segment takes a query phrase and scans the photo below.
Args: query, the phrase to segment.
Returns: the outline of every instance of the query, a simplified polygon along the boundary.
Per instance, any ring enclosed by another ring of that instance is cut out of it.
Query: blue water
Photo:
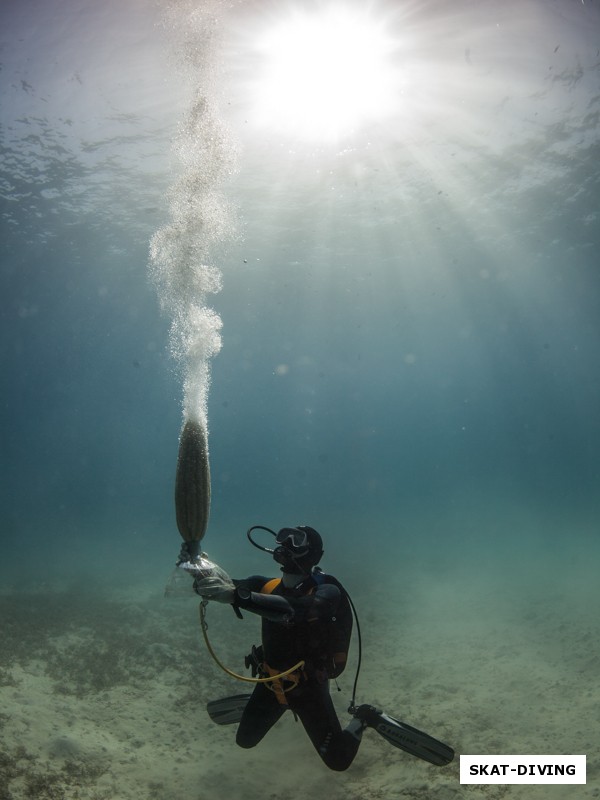
[[[598,38],[600,18],[596,4],[534,1],[502,4],[432,4],[400,19],[392,4],[381,4],[395,26],[413,34],[414,105],[385,122],[326,145],[288,140],[282,132],[254,130],[244,87],[252,68],[242,47],[277,11],[247,3],[221,11],[220,71],[213,86],[238,164],[221,186],[237,224],[211,251],[224,288],[206,301],[222,317],[222,350],[212,361],[207,405],[213,496],[205,549],[236,576],[269,568],[244,539],[249,525],[312,525],[324,533],[326,567],[345,578],[372,614],[370,586],[413,585],[422,605],[434,586],[441,608],[469,590],[470,580],[510,595],[517,609],[554,588],[572,611],[599,602],[593,565],[599,554],[600,320],[598,249],[600,243]],[[0,11],[2,106],[1,322],[2,374],[1,479],[2,585],[8,591],[92,581],[160,593],[179,548],[173,505],[174,473],[182,418],[183,372],[169,353],[169,319],[149,275],[149,241],[170,220],[166,192],[185,168],[170,148],[198,81],[177,37],[151,2],[9,2]]]

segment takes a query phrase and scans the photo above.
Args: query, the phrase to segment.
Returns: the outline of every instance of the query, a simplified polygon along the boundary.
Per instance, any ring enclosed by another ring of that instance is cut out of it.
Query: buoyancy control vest
[[[317,585],[310,588],[307,594],[314,593],[316,586],[327,583],[337,586],[340,591],[340,601],[334,617],[320,619],[319,624],[325,628],[323,659],[328,678],[336,678],[341,675],[346,667],[353,625],[353,615],[346,591],[340,582],[335,577],[316,570],[311,575]],[[281,584],[281,578],[274,578],[265,583],[261,590],[263,594],[275,593]]]

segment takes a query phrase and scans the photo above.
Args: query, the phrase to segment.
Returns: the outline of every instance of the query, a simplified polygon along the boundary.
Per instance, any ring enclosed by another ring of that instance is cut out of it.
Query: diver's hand
[[[227,604],[233,604],[235,597],[235,588],[228,576],[225,581],[219,576],[210,576],[194,580],[194,591],[198,594],[205,600],[210,600]]]
[[[181,562],[178,567],[194,577],[194,591],[205,599],[223,603],[233,603],[235,596],[235,587],[229,575],[215,563],[209,560],[205,553],[201,553],[194,561]]]
[[[206,599],[214,599],[223,602],[233,602],[234,585],[228,575],[217,565],[208,559],[206,553],[202,552],[194,556],[190,554],[184,544],[175,568],[165,589],[165,596],[189,596],[193,597],[196,590],[196,585],[200,586],[199,594],[206,595]],[[226,592],[227,588],[231,590],[231,596]],[[191,577],[192,581],[187,578],[186,574]]]

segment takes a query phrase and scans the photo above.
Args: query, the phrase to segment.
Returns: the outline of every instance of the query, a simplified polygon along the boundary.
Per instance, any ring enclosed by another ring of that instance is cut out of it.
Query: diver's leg
[[[333,770],[342,771],[348,768],[356,756],[361,741],[362,726],[350,723],[350,729],[342,729],[329,692],[328,683],[311,685],[303,687],[299,696],[290,700],[290,706],[300,719],[313,745],[326,765]]]
[[[282,715],[286,707],[278,702],[276,695],[262,684],[257,684],[245,708],[236,735],[236,743],[243,748],[250,748],[256,746],[275,723]]]

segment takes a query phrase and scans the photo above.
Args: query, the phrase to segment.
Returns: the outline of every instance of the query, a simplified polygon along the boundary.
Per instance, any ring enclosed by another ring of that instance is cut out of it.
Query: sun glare
[[[297,12],[272,28],[258,43],[261,64],[255,89],[255,117],[258,124],[302,139],[328,141],[340,139],[367,122],[384,117],[397,101],[391,58],[393,43],[386,34],[382,22],[377,22],[366,13],[337,7],[317,12]]]

